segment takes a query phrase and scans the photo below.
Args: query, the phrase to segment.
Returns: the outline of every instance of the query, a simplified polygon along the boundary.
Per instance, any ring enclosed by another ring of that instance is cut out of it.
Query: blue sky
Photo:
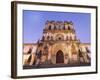
[[[91,28],[91,24],[90,26],[91,22],[91,14],[89,13],[83,13],[67,12],[59,12],[43,11],[39,11],[27,10],[23,10],[23,39],[24,37],[23,42],[26,43],[36,43],[37,41],[37,40],[41,39],[43,31],[43,29],[45,26],[45,22],[48,20],[63,21],[72,21],[74,23],[74,27],[76,31],[77,38],[80,39],[81,42],[86,43],[90,43],[91,39],[90,41],[91,31],[90,32]]]

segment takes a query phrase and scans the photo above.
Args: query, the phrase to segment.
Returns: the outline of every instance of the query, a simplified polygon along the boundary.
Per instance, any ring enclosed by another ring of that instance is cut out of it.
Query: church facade
[[[70,64],[87,64],[91,62],[91,56],[90,47],[90,43],[81,43],[81,42],[77,37],[73,22],[69,21],[47,21],[45,24],[45,28],[43,30],[43,34],[41,40],[38,40],[37,43],[27,44],[29,43],[25,44],[24,43],[23,58],[23,65],[32,65],[53,64],[53,65],[56,64],[67,64],[65,65]]]

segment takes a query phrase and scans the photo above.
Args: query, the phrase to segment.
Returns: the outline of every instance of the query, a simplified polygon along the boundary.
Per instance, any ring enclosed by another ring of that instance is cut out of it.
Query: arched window
[[[87,53],[90,53],[90,49],[89,51],[88,47],[85,47]]]
[[[72,36],[70,36],[70,40],[72,40]]]
[[[54,26],[54,30],[58,29],[56,27],[56,26]]]
[[[53,36],[51,36],[51,40],[53,40]]]
[[[50,24],[48,29],[51,30],[51,26]]]
[[[70,26],[68,26],[68,30],[70,30]]]
[[[63,25],[63,30],[65,30],[65,25]]]
[[[60,24],[59,26],[59,30],[62,30],[62,26]]]
[[[51,39],[49,38],[51,37],[47,36],[47,40]]]
[[[32,52],[32,48],[29,48],[28,54],[30,54]]]

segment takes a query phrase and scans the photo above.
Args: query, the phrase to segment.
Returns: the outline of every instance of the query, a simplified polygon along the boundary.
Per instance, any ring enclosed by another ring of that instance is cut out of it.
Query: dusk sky
[[[89,13],[83,13],[67,12],[59,12],[43,11],[39,11],[27,10],[23,10],[23,36],[24,40],[23,38],[23,43],[35,43],[40,39],[41,39],[44,27],[45,27],[45,23],[47,20],[51,21],[49,20],[62,21],[72,21],[74,23],[74,27],[76,32],[77,38],[80,39],[81,42],[84,43],[89,43],[91,42],[90,38],[91,34],[91,27],[90,29],[91,25],[90,26],[91,22],[91,14]]]

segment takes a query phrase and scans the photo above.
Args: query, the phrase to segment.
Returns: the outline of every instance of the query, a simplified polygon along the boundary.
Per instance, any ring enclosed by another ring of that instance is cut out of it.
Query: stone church
[[[88,63],[87,64],[91,62],[91,56],[90,47],[90,43],[81,43],[81,42],[77,37],[73,22],[69,21],[46,21],[45,26],[43,30],[43,34],[41,39],[36,42],[38,43],[27,44],[29,43],[25,44],[24,43],[23,58],[23,65],[35,65],[50,64],[54,65],[55,64],[84,64]]]

